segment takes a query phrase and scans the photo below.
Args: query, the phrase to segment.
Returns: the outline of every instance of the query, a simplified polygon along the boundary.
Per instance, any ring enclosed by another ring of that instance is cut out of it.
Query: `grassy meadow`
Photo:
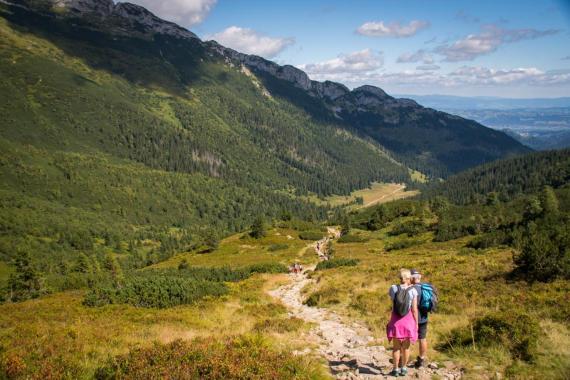
[[[389,286],[398,282],[399,269],[403,267],[420,269],[424,274],[424,280],[435,284],[440,293],[440,304],[438,312],[431,315],[428,336],[430,344],[429,357],[441,363],[451,361],[464,367],[466,379],[495,378],[495,373],[506,374],[508,378],[529,379],[539,378],[564,379],[570,371],[570,318],[570,287],[566,281],[558,280],[551,283],[540,283],[528,284],[524,281],[508,279],[513,268],[511,248],[503,247],[480,250],[465,248],[465,244],[476,237],[465,237],[445,242],[432,242],[433,232],[423,233],[411,239],[405,235],[390,236],[391,225],[378,231],[351,230],[350,235],[359,236],[360,242],[335,244],[335,258],[359,259],[359,265],[315,272],[316,283],[305,289],[306,296],[318,301],[316,305],[333,309],[347,318],[366,321],[378,342],[388,345],[385,335],[385,327],[390,317],[391,304],[387,295]],[[490,348],[456,347],[449,343],[452,330],[459,328],[468,329],[472,319],[500,310],[516,315],[522,311],[538,318],[542,331],[535,360],[531,363],[514,360],[505,347],[498,345]],[[413,244],[407,248],[386,250],[399,242],[413,240]]]
[[[308,247],[311,241],[299,239],[299,231],[291,228],[276,228],[268,231],[267,236],[255,240],[246,233],[232,235],[222,240],[219,246],[215,251],[205,254],[194,251],[180,253],[167,260],[147,268],[166,268],[177,267],[184,259],[191,266],[207,267],[234,266],[242,266],[269,263],[277,263],[288,265],[295,261],[306,264],[316,261],[313,248]],[[322,236],[326,235],[322,231]]]
[[[391,183],[383,183],[373,182],[368,188],[356,190],[348,195],[336,195],[319,198],[315,195],[308,196],[306,199],[319,205],[342,206],[349,206],[350,209],[356,209],[366,207],[399,199],[411,197],[419,193],[414,190],[406,191],[401,184]],[[421,182],[418,176],[417,182]]]
[[[202,344],[207,344],[194,339],[208,339],[216,347],[227,339],[238,336],[261,350],[266,348],[270,354],[284,359],[283,366],[291,365],[291,351],[307,347],[299,338],[299,333],[311,327],[301,320],[289,318],[284,307],[275,302],[266,292],[285,282],[287,278],[282,274],[257,274],[243,281],[227,283],[229,293],[219,298],[207,298],[194,304],[162,309],[139,308],[124,304],[89,307],[83,305],[84,291],[61,292],[25,302],[0,304],[0,352],[4,374],[9,378],[91,378],[114,357],[143,349],[152,350],[155,343],[166,344],[181,340]],[[314,250],[305,248],[313,242],[299,239],[298,232],[289,228],[270,229],[263,239],[243,238],[243,234],[234,235],[222,241],[216,251],[207,254],[189,253],[179,255],[161,264],[161,268],[176,267],[184,257],[190,264],[202,267],[213,266],[226,266],[239,267],[254,263],[278,261],[287,264],[297,259],[304,263],[316,262]],[[295,361],[297,378],[327,378],[324,368],[315,357]],[[272,252],[268,249],[277,244],[282,249]]]

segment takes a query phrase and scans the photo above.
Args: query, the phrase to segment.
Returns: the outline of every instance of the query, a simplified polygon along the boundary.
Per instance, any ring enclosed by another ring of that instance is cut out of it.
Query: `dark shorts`
[[[418,339],[426,339],[427,333],[427,328],[428,322],[424,322],[426,323],[420,323],[418,326]]]

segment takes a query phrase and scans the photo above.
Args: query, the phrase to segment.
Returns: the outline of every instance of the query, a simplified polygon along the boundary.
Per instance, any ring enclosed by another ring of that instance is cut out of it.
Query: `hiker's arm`
[[[419,319],[417,302],[418,298],[417,296],[413,298],[412,305],[412,313],[417,325],[419,324]]]

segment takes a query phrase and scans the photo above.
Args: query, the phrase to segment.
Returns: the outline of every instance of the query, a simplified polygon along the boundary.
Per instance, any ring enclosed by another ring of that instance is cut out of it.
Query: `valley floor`
[[[353,192],[347,196],[343,196],[337,195],[328,197],[321,199],[315,196],[308,197],[308,200],[320,205],[324,205],[328,204],[332,206],[350,205],[350,209],[356,209],[364,207],[369,207],[378,204],[406,198],[414,196],[419,193],[415,190],[406,190],[406,186],[403,184],[391,183],[379,183],[375,182],[368,188],[358,190]],[[361,199],[363,203],[357,203],[357,199]]]
[[[309,378],[329,378],[331,369],[341,377],[353,377],[357,366],[363,375],[381,378],[388,368],[389,347],[384,330],[391,306],[385,291],[395,281],[400,266],[421,268],[430,280],[438,286],[442,295],[440,312],[431,316],[429,360],[438,363],[439,371],[417,374],[435,378],[462,373],[465,379],[490,379],[516,365],[512,378],[531,379],[542,373],[550,379],[564,379],[570,360],[570,334],[562,301],[570,292],[566,282],[527,285],[505,279],[512,266],[510,248],[496,248],[472,252],[461,249],[471,237],[440,243],[431,242],[431,232],[420,236],[415,246],[386,252],[385,247],[403,237],[388,235],[386,230],[372,232],[353,230],[350,234],[362,237],[365,241],[349,243],[335,242],[335,258],[351,258],[360,260],[356,266],[319,270],[301,275],[273,274],[258,274],[246,280],[229,284],[230,293],[220,298],[206,299],[193,305],[162,309],[144,309],[121,304],[93,308],[82,305],[83,291],[63,292],[20,303],[0,305],[0,353],[4,372],[13,374],[12,378],[89,378],[111,357],[124,354],[136,348],[152,346],[154,342],[167,343],[178,339],[189,340],[199,337],[220,337],[255,334],[261,336],[276,350],[299,354],[315,372]],[[532,307],[544,316],[541,323],[545,334],[535,364],[515,363],[503,349],[457,348],[443,351],[439,347],[452,329],[469,324],[470,318],[495,309],[499,303],[510,302],[524,298],[525,307]],[[174,268],[184,259],[196,266],[248,265],[253,262],[278,262],[289,265],[296,260],[311,270],[318,261],[314,241],[302,240],[295,229],[278,227],[269,230],[266,237],[255,240],[240,233],[223,240],[217,250],[208,254],[184,253],[162,264]],[[314,308],[302,303],[309,298],[317,301]],[[560,307],[548,306],[549,299]],[[268,248],[277,246],[281,249],[274,251]],[[412,357],[418,352],[415,346]]]

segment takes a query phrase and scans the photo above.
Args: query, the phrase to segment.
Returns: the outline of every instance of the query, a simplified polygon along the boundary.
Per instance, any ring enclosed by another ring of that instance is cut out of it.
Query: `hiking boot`
[[[387,375],[390,376],[396,377],[400,376],[400,370],[394,369]]]
[[[425,366],[425,359],[418,356],[414,364],[415,369],[416,368],[420,368]]]
[[[408,375],[408,369],[405,367],[401,368],[400,371],[399,376],[403,377]]]

